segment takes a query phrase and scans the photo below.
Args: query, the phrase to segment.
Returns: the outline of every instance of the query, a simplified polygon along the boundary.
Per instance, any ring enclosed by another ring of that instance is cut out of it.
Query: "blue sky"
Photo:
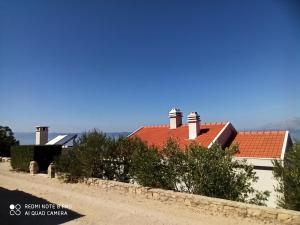
[[[15,131],[33,131],[35,125],[49,125],[51,131],[76,132],[97,128],[104,131],[131,131],[143,125],[168,123],[168,111],[175,106],[181,108],[184,114],[184,121],[189,111],[198,111],[203,122],[218,121],[231,121],[237,129],[259,128],[267,124],[298,118],[300,110],[300,7],[297,1],[270,0],[260,1],[79,1],[0,0],[0,124],[9,126]]]

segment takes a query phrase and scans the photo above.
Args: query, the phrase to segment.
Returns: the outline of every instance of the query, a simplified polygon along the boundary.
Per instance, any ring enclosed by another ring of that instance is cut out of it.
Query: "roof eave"
[[[285,134],[283,145],[282,147],[280,159],[283,160],[284,158],[287,147],[289,135],[289,131],[286,131]]]
[[[145,127],[143,126],[140,127],[127,136],[128,138],[132,136],[139,131]]]

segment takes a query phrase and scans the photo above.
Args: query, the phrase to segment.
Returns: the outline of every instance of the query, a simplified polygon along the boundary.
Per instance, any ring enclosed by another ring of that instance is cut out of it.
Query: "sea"
[[[14,137],[19,141],[21,145],[28,145],[35,144],[35,132],[14,132]],[[113,138],[118,138],[122,136],[127,136],[132,132],[107,132],[106,135]],[[58,136],[58,135],[69,134],[76,134],[80,137],[81,133],[60,133],[56,132],[54,133],[49,133],[48,135],[48,139],[49,141]]]

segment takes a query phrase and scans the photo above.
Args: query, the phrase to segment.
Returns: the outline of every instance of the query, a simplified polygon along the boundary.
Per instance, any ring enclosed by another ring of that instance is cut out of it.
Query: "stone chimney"
[[[200,132],[200,117],[197,112],[191,112],[188,116],[188,123],[189,135],[189,139],[196,139]]]
[[[169,112],[170,124],[170,129],[175,129],[182,125],[182,111],[181,113],[180,109],[174,108]]]
[[[48,127],[46,126],[36,126],[36,145],[45,145],[48,141]]]

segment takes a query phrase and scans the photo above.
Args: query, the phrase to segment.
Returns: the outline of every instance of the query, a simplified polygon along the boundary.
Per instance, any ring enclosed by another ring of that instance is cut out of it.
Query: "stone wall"
[[[10,159],[12,158],[8,157],[0,157],[0,162],[10,162]]]
[[[159,189],[155,189],[144,187],[137,185],[113,181],[103,180],[95,178],[89,178],[81,182],[98,187],[105,191],[116,191],[125,194],[136,195],[155,200],[168,204],[179,204],[184,205],[200,212],[205,211],[213,215],[222,215],[234,217],[242,217],[249,218],[275,224],[287,224],[300,225],[300,212],[288,210],[271,208],[242,203],[228,200],[213,198],[202,196]]]

